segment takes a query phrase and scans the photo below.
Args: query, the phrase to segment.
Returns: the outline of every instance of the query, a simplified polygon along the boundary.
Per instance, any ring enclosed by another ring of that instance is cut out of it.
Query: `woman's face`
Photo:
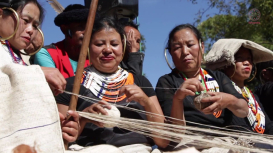
[[[176,68],[181,71],[184,72],[191,72],[196,71],[200,68],[202,56],[199,50],[200,49],[199,44],[199,42],[194,34],[191,29],[186,28],[176,32],[173,37],[171,44],[170,54],[171,54],[173,62],[174,62]],[[204,48],[202,43],[202,54],[203,52],[203,48]]]
[[[37,27],[39,26],[39,20],[40,12],[38,8],[35,4],[31,3],[29,3],[25,5],[25,6],[22,10],[17,12],[19,16],[20,20],[19,21],[19,25],[18,30],[14,36],[8,40],[13,48],[17,49],[19,50],[24,49],[30,44],[31,40],[31,36],[38,33]],[[17,26],[16,25],[15,23],[13,27]],[[13,22],[14,24],[14,21],[10,21]]]
[[[118,66],[122,60],[122,53],[123,47],[120,35],[119,34],[115,29],[111,28],[105,28],[100,31],[96,33],[92,36],[90,47],[90,56],[92,64],[98,71],[105,73],[114,73],[118,68]]]
[[[228,73],[226,73],[229,77],[233,75],[233,72],[234,74],[234,76],[230,79],[237,81],[235,80],[242,81],[243,81],[249,78],[250,77],[253,66],[252,57],[250,50],[245,48],[241,47],[237,53],[235,55],[235,63],[236,67],[235,74],[234,71],[235,66],[229,66],[226,71]]]

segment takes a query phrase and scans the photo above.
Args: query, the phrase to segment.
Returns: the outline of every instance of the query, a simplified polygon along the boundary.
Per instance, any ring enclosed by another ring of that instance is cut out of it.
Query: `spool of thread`
[[[119,109],[118,111],[117,107],[112,105],[111,108],[112,109],[104,108],[107,112],[109,117],[110,116],[116,118],[120,118],[121,115]],[[116,126],[117,125],[110,123],[106,123],[108,124],[104,124],[104,127],[108,128],[112,128]]]
[[[207,93],[201,93],[201,94],[195,97],[194,100],[194,104],[197,110],[198,109],[200,111],[205,108],[211,105],[212,104],[214,103],[212,102],[210,102],[202,103],[201,100],[206,97],[210,97],[211,96]]]

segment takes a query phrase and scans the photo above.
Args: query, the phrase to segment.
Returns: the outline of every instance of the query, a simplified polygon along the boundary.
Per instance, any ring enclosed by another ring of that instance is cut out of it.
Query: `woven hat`
[[[251,50],[253,57],[253,62],[256,63],[263,62],[271,60],[273,60],[273,52],[270,50],[254,42],[248,40],[240,39],[219,39],[212,47],[212,48],[205,57],[206,65],[207,68],[212,70],[216,70],[232,64],[235,65],[235,58],[234,56],[238,51],[241,47],[243,47]]]
[[[86,8],[82,5],[78,4],[74,4],[66,7],[63,12],[58,15],[54,20],[54,22],[56,26],[66,25],[70,23],[77,22],[86,22],[88,17],[89,9]]]

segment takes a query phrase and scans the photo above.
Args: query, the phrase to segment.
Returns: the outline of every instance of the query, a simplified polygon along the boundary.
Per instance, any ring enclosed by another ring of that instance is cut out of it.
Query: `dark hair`
[[[120,24],[122,25],[123,29],[127,26],[135,28],[137,30],[138,30],[138,26],[140,26],[131,21],[127,22],[123,21],[119,21]]]
[[[257,70],[256,78],[261,81],[260,78],[260,74],[264,68],[265,69],[271,67],[273,67],[273,60],[270,61],[258,63],[256,64]]]
[[[188,29],[192,30],[192,31],[196,37],[199,42],[200,39],[202,43],[203,41],[202,36],[200,32],[198,31],[199,30],[192,25],[190,24],[182,24],[177,26],[170,32],[168,40],[166,47],[170,52],[171,47],[171,43],[173,39],[174,34],[179,31],[183,29],[189,28]]]
[[[123,38],[124,36],[124,31],[122,27],[115,18],[111,17],[100,17],[95,20],[92,32],[92,34],[91,39],[93,35],[101,30],[105,28],[112,28],[114,29],[119,33],[122,40],[125,38]]]
[[[38,8],[40,12],[39,20],[41,24],[42,23],[44,18],[44,10],[42,6],[41,6],[37,0],[1,0],[0,4],[0,8],[7,7],[9,7],[15,10],[16,11],[20,10],[21,12],[25,6],[30,3],[31,3],[35,4]],[[10,13],[10,11],[8,10],[4,10],[4,13]]]
[[[66,7],[63,12],[56,16],[56,19],[55,17],[54,22],[56,26],[67,25],[71,23],[78,22],[86,22],[88,17],[89,11],[90,10],[80,4],[71,4]]]

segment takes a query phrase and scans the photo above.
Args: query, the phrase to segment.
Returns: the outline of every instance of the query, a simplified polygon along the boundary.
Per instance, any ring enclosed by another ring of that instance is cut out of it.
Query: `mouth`
[[[100,58],[102,61],[109,61],[114,60],[114,57],[112,56],[104,56]]]
[[[183,62],[187,63],[192,61],[192,59],[184,59]]]
[[[28,44],[30,41],[30,37],[26,37],[22,36],[22,37]]]
[[[250,69],[251,68],[247,67],[243,69],[246,71],[250,71]]]

